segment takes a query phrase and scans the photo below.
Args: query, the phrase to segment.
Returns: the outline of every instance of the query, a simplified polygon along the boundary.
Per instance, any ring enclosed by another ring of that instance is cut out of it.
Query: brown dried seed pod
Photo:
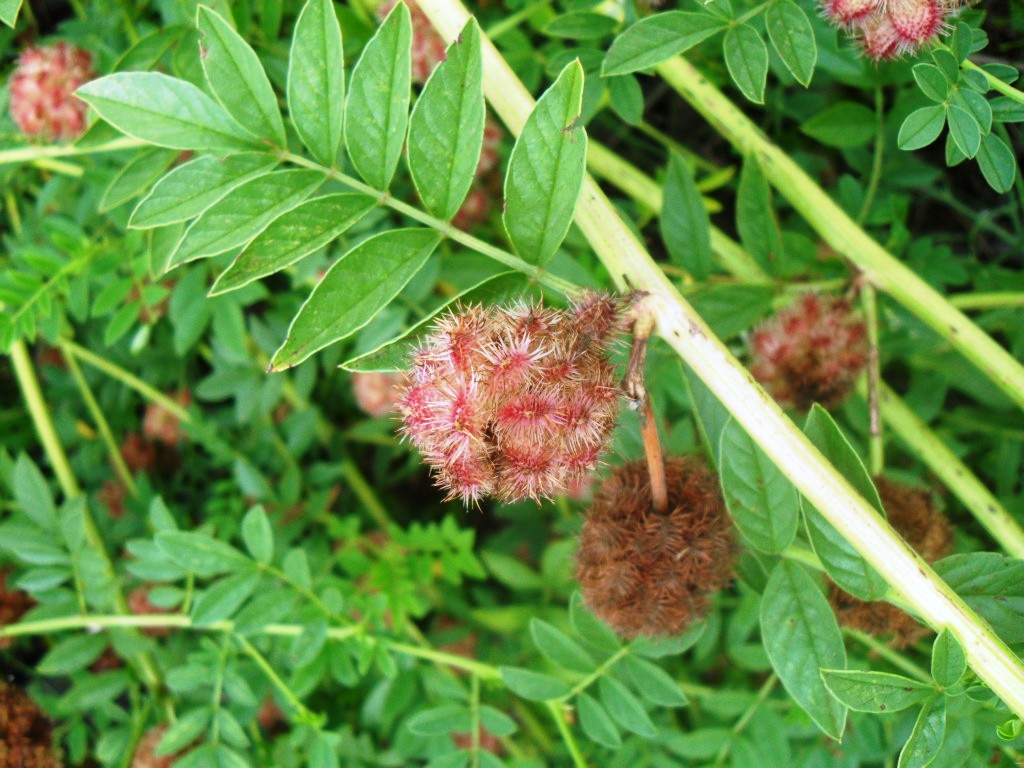
[[[890,523],[927,562],[932,563],[951,553],[953,542],[952,532],[948,519],[936,507],[932,495],[927,491],[898,483],[880,476],[873,479]],[[866,602],[849,595],[833,584],[830,588],[829,599],[840,623],[873,635],[891,637],[890,644],[899,649],[911,645],[931,632],[901,609],[883,601]]]
[[[666,460],[665,467],[670,512],[664,516],[653,512],[648,470],[645,461],[633,461],[617,469],[599,488],[582,530],[576,572],[587,607],[625,637],[674,635],[707,613],[709,595],[730,584],[737,546],[717,481],[698,457],[673,457]]]
[[[52,723],[30,697],[19,689],[0,683],[0,766],[16,768],[61,768],[62,762],[54,751],[52,741]]]

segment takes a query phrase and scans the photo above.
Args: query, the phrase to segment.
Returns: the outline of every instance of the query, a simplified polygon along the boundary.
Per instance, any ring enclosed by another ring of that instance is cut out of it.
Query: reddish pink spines
[[[848,300],[841,297],[806,294],[793,304],[768,320],[752,333],[749,342],[751,353],[751,372],[781,405],[805,411],[815,402],[830,408],[847,396],[867,363],[868,347],[865,325],[860,314],[852,309]]]
[[[412,73],[413,81],[421,84],[426,82],[436,65],[445,58],[446,47],[444,41],[434,29],[429,19],[413,0],[400,0],[409,8],[413,32],[411,53]],[[387,0],[378,7],[376,14],[380,21],[387,17],[399,0]]]
[[[87,105],[73,94],[77,88],[95,77],[92,67],[92,57],[88,52],[61,41],[52,45],[29,48],[21,54],[18,66],[10,78],[10,113],[22,133],[30,137],[41,137],[51,141],[72,140],[85,131]]]
[[[848,29],[867,57],[877,61],[892,59],[905,54],[912,54],[936,40],[950,28],[949,18],[967,3],[960,0],[822,0],[823,15],[836,25]]]
[[[394,373],[372,372],[353,373],[351,379],[353,395],[359,408],[365,413],[373,417],[383,417],[395,412],[404,379],[402,375]]]
[[[593,340],[581,347],[572,319],[584,306],[619,306],[616,302],[587,295],[564,312],[528,302],[501,308],[467,307],[441,316],[414,355],[409,382],[400,399],[404,433],[432,466],[438,484],[467,501],[478,501],[488,494],[505,501],[548,496],[564,491],[570,480],[577,481],[594,467],[615,423],[618,407],[615,369],[608,360],[607,339]],[[618,329],[618,319],[604,323]]]

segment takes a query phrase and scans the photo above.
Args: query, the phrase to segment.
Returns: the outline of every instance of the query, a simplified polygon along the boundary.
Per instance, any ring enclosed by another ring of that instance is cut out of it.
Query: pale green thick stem
[[[934,472],[1002,548],[1013,557],[1024,558],[1024,531],[1000,502],[926,424],[883,382],[879,390],[882,411],[887,422],[905,446]],[[867,395],[866,386],[862,383],[859,391],[863,396]]]
[[[656,71],[743,154],[760,163],[767,178],[831,247],[858,267],[870,282],[902,304],[974,364],[1018,405],[1024,408],[1024,367],[947,300],[883,248],[852,220],[788,155],[776,146],[718,89],[684,58],[676,57],[659,65]]]
[[[1024,715],[1024,666],[983,620],[921,559],[806,438],[713,333],[664,275],[591,177],[586,177],[576,211],[576,221],[616,283],[622,287],[627,280],[637,289],[648,293],[645,304],[657,320],[659,332],[714,393],[732,415],[798,489],[935,630],[948,627],[964,647],[972,667],[1015,713]],[[491,43],[483,40],[484,92],[493,108],[515,135],[519,133],[534,105],[533,99]],[[470,17],[458,0],[420,0],[420,6],[446,40],[453,41]]]
[[[987,80],[990,87],[998,92],[1019,103],[1024,104],[1024,93],[999,79],[971,61],[966,59],[961,65],[963,69],[976,71],[981,73]]]
[[[1008,553],[1017,557],[1024,557],[1024,530],[972,472],[946,447],[938,436],[912,412],[909,408],[884,382],[880,382],[881,402],[880,410],[885,423],[892,431],[935,475],[939,477],[967,509]],[[591,140],[589,151],[599,146],[599,151],[588,161],[593,171],[614,184],[638,202],[655,210],[660,210],[661,192],[656,182],[631,165]],[[758,282],[769,279],[741,246],[723,233],[718,232],[720,245],[715,245],[713,229],[713,244],[717,253],[720,246],[738,252],[742,256],[721,263],[735,276],[747,282]],[[985,293],[956,295],[952,300],[974,308],[993,308],[1024,304],[1024,293]],[[867,398],[866,387],[861,391]]]
[[[149,146],[146,142],[137,139],[125,137],[112,140],[104,144],[88,147],[79,147],[75,145],[44,145],[24,147],[0,151],[0,165],[34,162],[56,158],[90,155]]]

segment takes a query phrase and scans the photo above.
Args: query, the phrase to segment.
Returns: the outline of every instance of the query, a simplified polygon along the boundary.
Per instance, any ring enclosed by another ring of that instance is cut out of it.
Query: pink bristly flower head
[[[27,48],[20,56],[18,65],[10,79],[10,110],[13,120],[27,137],[41,137],[49,141],[71,140],[85,132],[87,105],[73,94],[77,88],[95,77],[90,53],[64,42],[58,42],[52,45]]]
[[[579,481],[594,468],[616,422],[618,410],[616,370],[609,360],[609,344],[622,326],[623,307],[617,299],[586,293],[565,310],[552,309],[541,304],[523,302],[510,307],[463,306],[438,318],[412,358],[412,367],[398,403],[403,417],[402,431],[432,467],[436,481],[450,496],[476,503],[488,495],[504,501],[545,498],[562,492]]]
[[[822,14],[835,25],[848,29],[868,58],[877,61],[892,59],[905,54],[913,54],[949,30],[948,19],[966,4],[966,0],[822,0]]]
[[[445,58],[446,48],[444,41],[434,28],[426,15],[413,0],[385,0],[377,9],[376,16],[381,20],[387,17],[398,2],[404,2],[409,10],[413,31],[411,55],[413,81],[420,84],[425,83],[436,66]]]
[[[401,388],[406,382],[403,374],[386,372],[366,372],[364,373],[353,373],[351,379],[353,394],[357,405],[363,412],[372,417],[378,418],[386,416],[395,412],[401,392]]]
[[[822,0],[822,13],[828,21],[838,26],[847,26],[859,21],[884,8],[884,0]]]
[[[946,19],[947,11],[943,0],[889,0],[887,7],[888,15],[899,39],[900,52],[912,53],[938,37],[948,26]]]
[[[869,349],[866,328],[862,316],[852,308],[849,301],[842,297],[808,293],[758,327],[750,336],[751,372],[781,405],[799,410],[807,410],[815,402],[827,408],[836,405],[848,395],[867,362]]]

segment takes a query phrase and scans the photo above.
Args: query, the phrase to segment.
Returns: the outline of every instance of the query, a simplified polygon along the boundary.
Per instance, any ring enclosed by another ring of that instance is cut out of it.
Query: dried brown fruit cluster
[[[0,682],[0,766],[9,766],[13,768],[61,768],[62,762],[53,750],[52,726],[50,721],[38,706],[23,691]]]
[[[926,491],[901,484],[882,477],[875,477],[874,481],[890,524],[927,562],[932,563],[951,553],[953,542],[952,531],[948,520],[936,507],[932,495]],[[930,631],[901,609],[887,602],[866,602],[849,595],[833,584],[830,590],[829,599],[841,624],[875,635],[890,637],[893,647],[903,648],[919,640]]]
[[[95,77],[90,53],[64,42],[58,42],[52,45],[28,48],[20,56],[18,65],[10,80],[10,113],[19,128],[26,136],[43,138],[53,141],[75,139],[84,131],[87,105],[73,94],[77,88]]]
[[[781,405],[803,411],[818,403],[827,408],[838,404],[849,394],[867,362],[869,351],[866,326],[860,313],[855,311],[847,298],[808,293],[758,327],[751,335],[749,342],[751,357],[750,369],[754,376]]]
[[[848,30],[854,35],[867,57],[877,61],[896,58],[905,54],[911,54],[934,41],[950,27],[948,20],[968,3],[963,0],[822,0],[823,15],[832,23]]]
[[[506,501],[547,497],[561,492],[595,468],[618,416],[618,390],[615,369],[609,359],[609,346],[621,329],[623,313],[619,300],[592,292],[575,301],[568,310],[553,309],[538,303],[501,307],[471,306],[440,316],[414,355],[409,385],[400,397],[404,433],[431,464],[438,485],[469,503],[490,496]]]
[[[588,513],[581,535],[576,572],[587,607],[624,637],[676,635],[707,613],[709,595],[727,586],[732,580],[732,569],[737,550],[733,530],[715,477],[698,457],[672,457],[664,462],[670,513],[663,515],[653,512],[649,473],[645,462],[637,461],[620,466],[601,486]]]

